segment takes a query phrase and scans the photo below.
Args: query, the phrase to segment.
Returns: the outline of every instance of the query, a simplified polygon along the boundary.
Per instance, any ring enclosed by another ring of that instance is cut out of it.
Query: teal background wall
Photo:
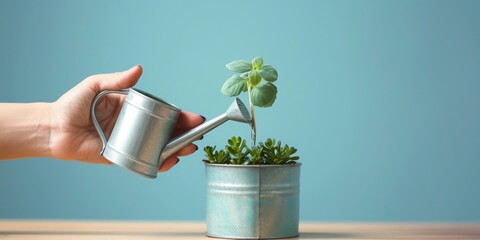
[[[168,100],[183,108],[211,118],[221,113],[232,100],[220,94],[220,87],[231,74],[223,65],[237,59],[250,59],[259,55],[279,70],[278,99],[272,108],[256,109],[259,140],[274,137],[298,148],[302,163],[301,216],[302,221],[480,221],[480,1],[472,1],[172,1],[26,1],[0,0],[0,102],[52,102],[86,77],[94,74],[121,71],[142,63],[144,73],[137,87]],[[203,153],[199,152],[183,158],[173,170],[153,180],[145,179],[114,166],[102,166],[48,159],[30,159],[0,162],[0,218],[163,220],[203,220],[205,208]],[[198,145],[223,145],[230,136],[237,135],[249,138],[248,125],[229,123],[207,135]]]

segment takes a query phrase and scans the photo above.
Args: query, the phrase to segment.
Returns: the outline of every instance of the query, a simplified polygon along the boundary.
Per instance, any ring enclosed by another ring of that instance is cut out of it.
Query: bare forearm
[[[0,160],[7,159],[25,158],[32,157],[50,157],[51,153],[49,145],[50,137],[51,107],[51,103],[0,103]]]

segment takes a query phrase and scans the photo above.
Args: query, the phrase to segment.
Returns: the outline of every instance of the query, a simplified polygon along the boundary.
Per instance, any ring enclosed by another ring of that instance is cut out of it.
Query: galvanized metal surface
[[[295,165],[230,165],[206,164],[207,210],[207,236],[237,239],[254,239],[285,238],[298,236],[299,210],[300,162]]]
[[[120,166],[150,178],[155,178],[159,168],[159,156],[163,148],[168,142],[176,122],[181,110],[175,106],[141,91],[136,89],[131,89],[120,91],[105,91],[100,93],[94,100],[92,106],[92,119],[101,137],[104,148],[101,153],[108,160]],[[127,94],[126,98],[109,139],[107,140],[102,130],[99,125],[94,112],[97,102],[104,96],[111,93],[116,93]]]
[[[149,178],[156,178],[159,167],[167,158],[206,133],[220,125],[228,120],[232,120],[247,123],[251,121],[247,108],[237,97],[225,113],[213,119],[202,124],[182,135],[170,140],[171,135],[181,110],[175,106],[163,100],[152,95],[137,89],[127,89],[119,91],[103,91],[94,98],[91,109],[91,117],[95,127],[99,134],[103,145],[101,154],[111,162],[124,168]],[[95,111],[97,103],[106,95],[111,93],[127,95],[108,141],[96,117]]]

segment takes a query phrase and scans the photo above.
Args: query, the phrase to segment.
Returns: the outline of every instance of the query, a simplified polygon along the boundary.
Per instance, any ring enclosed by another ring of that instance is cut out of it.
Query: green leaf
[[[255,86],[259,84],[262,79],[261,75],[256,70],[252,70],[250,73],[249,79],[249,83],[253,86]]]
[[[227,64],[226,63],[226,68],[233,71],[240,73],[243,73],[251,70],[252,69],[252,65],[248,61],[242,60],[235,60],[237,61],[233,61]]]
[[[277,90],[276,86],[269,82],[263,82],[256,86],[252,89],[252,101],[253,105],[260,107],[268,107],[272,106],[276,98]]]
[[[262,68],[263,64],[263,58],[259,56],[258,56],[252,60],[252,66],[254,70],[260,70]]]
[[[244,84],[244,86],[242,90],[242,92],[246,92],[248,89],[248,84]]]
[[[221,91],[224,95],[231,96],[235,96],[239,95],[246,86],[246,81],[248,80],[237,75],[235,75],[226,80],[221,89]]]
[[[273,67],[269,65],[264,65],[266,66],[263,66],[259,73],[262,77],[264,79],[267,81],[272,82],[276,81],[278,77],[278,72]]]

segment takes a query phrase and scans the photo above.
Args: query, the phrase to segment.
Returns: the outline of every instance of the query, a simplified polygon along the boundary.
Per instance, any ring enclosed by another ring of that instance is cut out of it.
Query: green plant
[[[229,78],[223,85],[221,89],[222,93],[228,96],[237,96],[242,92],[248,92],[252,122],[253,136],[256,136],[256,128],[254,112],[254,106],[263,107],[268,107],[272,106],[276,99],[277,89],[273,83],[278,79],[278,73],[271,65],[264,65],[262,57],[256,57],[250,62],[243,60],[234,61],[226,64],[227,68],[238,73]],[[297,152],[296,148],[281,144],[281,141],[269,138],[263,143],[255,144],[255,138],[252,136],[252,147],[248,147],[245,140],[240,137],[233,137],[229,139],[224,150],[216,150],[216,147],[209,146],[204,148],[206,158],[204,162],[216,164],[249,164],[253,165],[264,164],[293,164],[300,158],[293,155]]]
[[[254,106],[263,107],[271,107],[275,101],[277,93],[277,88],[273,83],[278,79],[278,71],[270,65],[264,65],[262,57],[258,56],[249,62],[245,60],[237,60],[226,64],[227,69],[231,70],[237,73],[225,81],[220,91],[225,95],[230,96],[237,96],[242,92],[248,92],[249,103],[252,122],[251,122],[254,133],[256,133],[256,126],[254,110]]]
[[[207,159],[203,160],[203,161],[207,163],[218,164],[226,164],[230,163],[230,155],[226,152],[224,150],[220,150],[220,151],[215,150],[216,147],[206,146],[204,149],[206,155],[205,155]]]
[[[276,140],[268,138],[264,143],[259,144],[264,156],[263,160],[270,164],[283,164],[296,163],[294,162],[300,158],[297,156],[291,156],[298,151],[293,147],[289,147],[288,145],[282,146],[281,141],[276,142]]]
[[[233,164],[243,164],[248,160],[247,155],[248,154],[246,141],[244,140],[240,137],[232,137],[232,138],[228,140],[228,144],[225,148],[226,152],[230,154],[231,158],[230,163]]]
[[[206,158],[205,162],[216,164],[233,164],[238,165],[242,164],[247,165],[272,164],[293,164],[300,158],[297,156],[292,156],[297,152],[296,148],[281,144],[281,141],[277,141],[269,138],[264,143],[260,142],[258,146],[254,146],[250,148],[246,145],[246,141],[239,137],[233,137],[228,140],[228,145],[225,146],[225,150],[216,151],[214,147],[209,146],[204,148]]]
[[[252,148],[247,150],[250,156],[250,163],[254,165],[258,165],[264,163],[263,154],[264,156],[263,148],[261,147],[256,147],[256,146]]]

